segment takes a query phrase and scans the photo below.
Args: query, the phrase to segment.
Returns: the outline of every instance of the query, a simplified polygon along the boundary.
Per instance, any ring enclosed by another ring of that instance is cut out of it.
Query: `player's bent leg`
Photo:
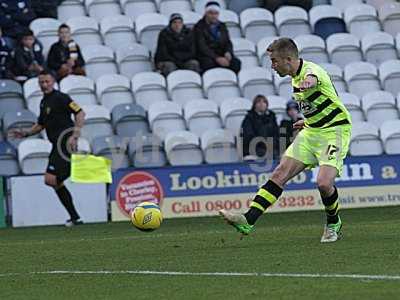
[[[337,175],[337,171],[336,167],[331,166],[327,165],[321,165],[317,178],[317,184],[321,197],[322,201],[324,205],[327,218],[327,223],[324,230],[321,240],[322,243],[333,242],[337,241],[341,236],[340,229],[341,231],[342,223],[339,214],[339,209],[338,194],[337,189],[334,184],[334,181]]]
[[[253,227],[258,218],[272,205],[276,202],[282,193],[284,185],[292,178],[302,171],[306,167],[303,163],[295,159],[288,157],[283,157],[280,163],[273,172],[270,179],[260,188],[253,200],[248,211],[244,214],[240,214],[232,213],[226,210],[221,210],[220,214],[229,224],[233,226],[241,233],[247,235],[253,230]]]

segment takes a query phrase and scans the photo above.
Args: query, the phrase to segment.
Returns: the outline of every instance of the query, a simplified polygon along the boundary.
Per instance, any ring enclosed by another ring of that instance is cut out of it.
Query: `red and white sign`
[[[118,206],[120,210],[125,216],[129,217],[131,211],[139,204],[143,202],[151,202],[156,204],[160,206],[164,196],[162,187],[159,181],[155,177],[150,174],[146,172],[141,172],[140,171],[130,173],[122,178],[116,190],[115,198],[117,202]]]

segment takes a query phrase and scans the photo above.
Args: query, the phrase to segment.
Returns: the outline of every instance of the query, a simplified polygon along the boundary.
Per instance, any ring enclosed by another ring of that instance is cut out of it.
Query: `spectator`
[[[275,12],[279,7],[284,6],[298,6],[308,11],[310,10],[313,5],[313,1],[311,0],[300,0],[302,1],[296,0],[265,0],[264,3],[264,7],[272,12]]]
[[[220,3],[213,1],[206,3],[206,11],[204,17],[194,26],[194,32],[197,48],[198,59],[203,72],[209,69],[219,67],[229,68],[236,73],[240,72],[241,64],[240,60],[233,56],[233,48],[226,25],[222,22],[219,21]]]
[[[265,157],[267,152],[267,147],[272,142],[273,157],[279,157],[279,129],[277,123],[276,117],[274,112],[268,109],[269,104],[267,98],[262,95],[257,95],[254,99],[252,108],[248,112],[242,124],[243,150],[243,157],[250,156]]]
[[[81,75],[85,76],[84,64],[85,64],[84,60],[81,53],[79,45],[72,39],[71,34],[70,27],[65,24],[61,24],[58,30],[59,41],[52,45],[49,52],[48,59],[48,67],[52,70],[57,74],[57,80],[60,80],[68,75],[72,74],[77,75]]]
[[[293,139],[296,132],[293,127],[293,124],[302,119],[303,119],[300,113],[299,109],[299,105],[295,101],[291,100],[289,101],[288,101],[286,106],[287,118],[283,119],[280,124],[280,133],[281,137],[285,137],[286,143],[286,148],[290,145]]]
[[[16,76],[16,80],[20,81],[24,81],[30,78],[38,76],[43,70],[44,60],[42,52],[43,49],[40,43],[37,42],[32,31],[28,29],[23,33],[18,45],[15,50],[14,59],[14,72]]]
[[[60,1],[58,0],[32,0],[32,7],[35,13],[38,18],[53,18],[57,19],[58,14],[57,13],[57,7]]]
[[[13,76],[11,71],[12,51],[8,46],[5,40],[2,35],[2,31],[0,27],[0,79],[12,78],[15,76]]]
[[[4,36],[13,39],[9,41],[9,47],[13,47],[13,41],[21,34],[28,29],[30,23],[36,16],[32,8],[30,0],[0,0],[0,27],[2,27]]]
[[[193,33],[190,29],[185,26],[183,22],[183,18],[181,14],[176,13],[171,15],[169,25],[161,31],[159,35],[157,49],[155,57],[155,62],[157,67],[161,72],[165,76],[178,69],[188,69],[196,72],[200,72],[200,68],[196,56]]]

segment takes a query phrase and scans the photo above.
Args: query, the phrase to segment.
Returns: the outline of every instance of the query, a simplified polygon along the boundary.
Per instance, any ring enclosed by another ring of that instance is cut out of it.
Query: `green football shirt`
[[[351,125],[351,116],[340,99],[329,75],[322,67],[314,63],[301,59],[299,68],[295,77],[292,78],[292,82],[294,97],[298,103],[305,118],[305,127],[316,128],[325,128],[343,125]],[[309,75],[316,76],[318,84],[314,87],[303,91],[300,91],[299,87],[301,83]]]

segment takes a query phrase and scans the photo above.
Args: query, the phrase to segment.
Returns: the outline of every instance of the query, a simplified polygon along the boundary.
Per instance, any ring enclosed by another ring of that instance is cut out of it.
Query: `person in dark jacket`
[[[36,16],[32,8],[31,1],[29,0],[0,0],[0,25],[3,29],[3,33],[5,36],[15,40],[29,27],[30,22],[36,18]]]
[[[72,39],[71,34],[70,27],[65,24],[61,24],[58,30],[59,41],[52,45],[49,52],[48,57],[48,67],[57,74],[57,80],[60,80],[65,77],[71,74],[76,75],[80,75],[85,76],[86,74],[84,68],[85,63],[83,58],[81,52],[79,45]]]
[[[196,72],[200,72],[200,68],[196,56],[194,40],[192,31],[184,25],[183,18],[181,14],[176,13],[171,15],[169,25],[160,32],[158,39],[158,43],[155,58],[155,63],[157,67],[165,77],[166,75],[178,69],[185,69],[192,70]]]
[[[213,68],[219,67],[228,68],[237,73],[241,70],[241,61],[234,56],[232,43],[225,23],[219,21],[220,6],[218,2],[212,1],[206,4],[206,11],[204,16],[194,27],[194,32],[196,43],[198,59],[203,72]]]
[[[272,155],[274,159],[279,156],[279,129],[277,123],[276,117],[274,112],[268,109],[269,104],[267,98],[262,95],[257,95],[254,99],[252,108],[248,112],[242,123],[243,153],[243,157],[249,156],[261,158],[266,158],[267,154]],[[270,146],[269,150],[274,152],[267,153],[267,149]]]
[[[302,119],[303,119],[299,109],[299,107],[298,103],[292,100],[291,100],[287,102],[286,107],[287,117],[282,120],[280,124],[280,135],[286,142],[286,148],[291,144],[297,131],[293,128],[293,124]]]
[[[57,19],[58,14],[57,11],[57,5],[63,1],[57,0],[32,0],[32,7],[35,13],[38,18],[53,18]]]
[[[264,3],[264,7],[272,12],[274,12],[279,8],[282,6],[297,6],[302,8],[308,11],[312,8],[313,4],[313,0],[265,0]]]
[[[10,79],[14,77],[11,70],[12,52],[12,50],[10,49],[2,35],[2,30],[0,26],[0,79],[5,79],[10,78]]]
[[[32,31],[28,29],[22,35],[20,39],[19,45],[16,47],[14,57],[14,72],[16,77],[15,79],[19,81],[24,81],[30,78],[35,77],[39,75],[39,73],[43,71],[44,59],[42,52],[43,48],[39,42],[37,42]]]

